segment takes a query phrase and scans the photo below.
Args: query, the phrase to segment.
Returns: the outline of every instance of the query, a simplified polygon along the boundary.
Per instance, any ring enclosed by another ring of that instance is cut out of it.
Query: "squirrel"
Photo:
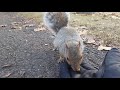
[[[78,32],[73,28],[68,26],[69,17],[68,13],[64,12],[48,12],[44,14],[46,15],[44,17],[45,23],[46,26],[47,24],[48,29],[52,29],[55,35],[55,38],[53,42],[54,47],[58,49],[60,56],[59,60],[58,61],[59,63],[64,61],[64,58],[71,67],[74,71],[80,71],[80,64],[82,63],[83,57],[83,52],[84,48],[83,41]]]

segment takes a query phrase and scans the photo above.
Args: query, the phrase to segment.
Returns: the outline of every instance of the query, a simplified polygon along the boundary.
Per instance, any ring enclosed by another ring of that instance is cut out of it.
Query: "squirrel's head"
[[[74,71],[80,71],[80,65],[82,61],[83,56],[82,51],[80,47],[81,46],[80,41],[78,44],[74,45],[68,45],[66,44],[67,55],[66,60],[67,62],[71,67]]]

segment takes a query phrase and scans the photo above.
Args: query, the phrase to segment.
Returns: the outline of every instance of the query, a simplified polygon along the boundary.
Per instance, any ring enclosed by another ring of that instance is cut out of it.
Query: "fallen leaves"
[[[4,68],[10,67],[14,64],[6,64],[1,67]]]
[[[87,29],[85,30],[89,29],[85,26],[82,26],[79,28],[83,29]]]
[[[101,42],[103,41],[100,42],[99,40],[99,42],[95,41],[93,37],[91,36],[84,36],[83,39],[84,44],[92,44],[98,46],[98,49],[96,50],[107,50],[107,51],[112,49],[112,47],[103,46]]]
[[[13,22],[10,24],[14,25],[18,25],[22,23],[20,22]]]
[[[12,73],[13,72],[9,72],[5,74],[1,77],[4,78],[8,78]]]
[[[28,24],[24,25],[24,27],[34,27],[36,25],[34,24]]]
[[[48,44],[45,44],[45,46],[48,46]]]
[[[113,48],[109,47],[108,47],[100,45],[98,48],[98,50],[111,50]]]
[[[0,25],[0,27],[7,27],[7,25],[5,23],[4,25]]]
[[[20,71],[20,76],[23,77],[24,77],[26,72],[24,71]]]
[[[96,42],[94,41],[96,40],[92,39],[89,38],[86,43],[90,44],[94,44]]]
[[[11,29],[15,29],[22,30],[22,27],[20,26],[21,22],[12,22],[10,27]]]
[[[116,19],[120,19],[119,17],[115,16],[111,16],[111,18]]]
[[[39,31],[43,31],[46,30],[46,29],[43,23],[40,24],[42,25],[38,25],[38,27],[34,29],[35,32]]]
[[[95,44],[95,41],[93,37],[91,36],[85,36],[83,39],[85,44]]]
[[[22,30],[22,27],[16,26],[11,26],[11,29],[15,29]]]
[[[79,31],[80,35],[86,35],[88,31],[89,30],[81,30]]]
[[[35,32],[40,31],[42,31],[46,29],[44,28],[35,28],[34,30]]]

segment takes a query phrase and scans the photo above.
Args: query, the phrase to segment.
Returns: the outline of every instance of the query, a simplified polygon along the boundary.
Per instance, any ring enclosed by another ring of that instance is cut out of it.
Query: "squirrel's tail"
[[[44,19],[43,17],[45,26],[47,26],[47,28],[53,30],[53,31],[56,35],[57,33],[62,27],[66,27],[68,24],[69,18],[70,20],[70,16],[69,12],[45,12],[44,15]]]

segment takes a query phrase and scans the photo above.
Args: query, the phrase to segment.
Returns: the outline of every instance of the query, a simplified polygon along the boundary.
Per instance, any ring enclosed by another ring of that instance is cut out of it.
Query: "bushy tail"
[[[53,31],[56,35],[57,33],[62,27],[66,27],[68,24],[68,22],[70,18],[70,14],[67,12],[45,12],[44,15],[44,19],[43,17],[44,21],[45,27],[46,25],[48,29],[53,30]]]

